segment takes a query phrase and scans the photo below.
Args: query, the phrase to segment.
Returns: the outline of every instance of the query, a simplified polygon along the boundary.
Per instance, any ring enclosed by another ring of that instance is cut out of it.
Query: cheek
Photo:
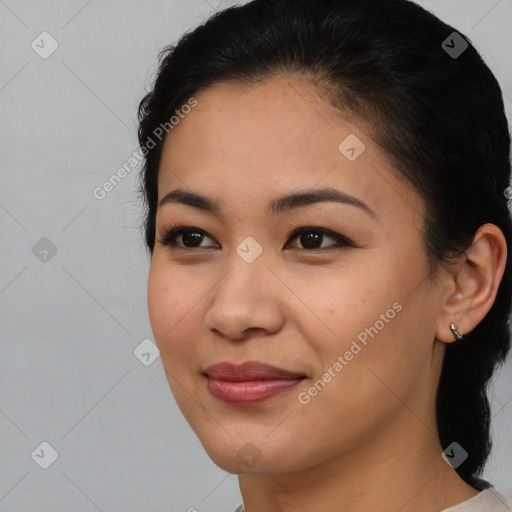
[[[165,275],[153,259],[150,269],[148,279],[147,294],[149,318],[153,333],[158,344],[161,340],[166,329],[166,324],[173,325],[169,323],[169,314],[173,311],[169,304],[168,285],[165,279]],[[168,314],[165,313],[167,310]]]
[[[190,399],[190,394],[195,384],[190,380],[194,372],[194,365],[197,352],[194,340],[199,339],[199,334],[193,331],[199,323],[193,320],[193,316],[198,298],[190,291],[190,287],[185,286],[170,266],[160,264],[158,259],[153,258],[148,278],[148,286],[147,290],[149,318],[156,345],[160,351],[160,356],[169,386],[178,405],[185,417],[189,418],[194,409]]]
[[[322,364],[324,373],[342,357],[343,370],[337,365],[338,371],[332,370],[337,375],[344,375],[344,377],[333,379],[350,389],[354,396],[371,395],[380,387],[377,376],[371,374],[372,369],[388,381],[400,387],[404,386],[409,378],[404,368],[409,364],[410,373],[418,370],[428,357],[426,351],[428,347],[422,338],[411,335],[411,329],[418,317],[418,308],[412,296],[407,296],[410,287],[408,283],[414,276],[401,271],[395,262],[380,261],[378,265],[366,265],[363,272],[352,271],[337,281],[323,281],[317,287],[318,293],[309,295],[318,311],[323,312],[322,319],[326,327],[324,336],[312,333],[310,339],[315,341],[315,350]]]
[[[201,296],[200,290],[195,291],[190,285],[191,281],[181,279],[177,272],[168,265],[161,264],[158,260],[154,258],[149,272],[147,294],[149,319],[156,343],[162,354],[163,361],[167,355],[183,351],[191,345],[190,341],[198,337],[191,332],[199,324],[192,319],[195,311],[198,311],[198,302]]]
[[[325,324],[329,329],[328,333],[330,338],[347,341],[349,346],[351,341],[359,335],[364,339],[365,329],[369,328],[379,321],[379,327],[383,327],[380,315],[391,309],[385,319],[396,316],[392,306],[401,296],[398,282],[389,277],[389,272],[384,273],[380,268],[375,269],[368,265],[361,272],[353,269],[335,280],[324,280],[318,284],[313,299],[316,308],[320,311]]]

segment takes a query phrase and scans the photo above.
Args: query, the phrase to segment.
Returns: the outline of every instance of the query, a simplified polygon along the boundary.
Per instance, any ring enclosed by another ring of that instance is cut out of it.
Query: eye
[[[306,251],[325,250],[329,250],[346,247],[357,247],[352,241],[342,235],[326,229],[311,226],[298,228],[291,234],[288,242],[296,238],[300,237],[300,241],[304,246],[304,248],[292,247],[292,249],[297,249]],[[206,234],[203,230],[190,226],[178,226],[166,232],[159,242],[161,244],[176,249],[181,249],[185,250],[190,249],[210,247],[215,246],[202,246],[200,245],[205,238],[213,239]],[[326,237],[336,242],[326,247],[320,244]],[[176,240],[180,236],[182,240],[182,244],[178,244]]]
[[[346,237],[327,229],[312,226],[308,227],[302,227],[295,230],[290,236],[290,240],[299,237],[300,242],[306,248],[304,249],[299,248],[299,250],[330,250],[348,246],[351,247],[355,247],[354,243]],[[317,246],[317,244],[322,242],[326,237],[336,242],[327,246]]]
[[[199,248],[203,248],[197,244],[201,243],[203,239],[207,236],[205,232],[197,228],[190,226],[178,226],[166,232],[160,241],[162,245],[180,249]],[[180,235],[185,246],[177,244],[176,239]],[[192,247],[186,246],[190,243]]]

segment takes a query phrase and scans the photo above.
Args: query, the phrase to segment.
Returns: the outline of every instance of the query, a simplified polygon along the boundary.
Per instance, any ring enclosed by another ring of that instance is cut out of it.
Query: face
[[[412,187],[398,177],[364,127],[345,120],[309,82],[282,77],[247,86],[231,83],[214,85],[194,96],[198,103],[172,130],[165,141],[158,181],[158,201],[168,196],[156,214],[156,241],[148,281],[149,317],[168,381],[178,405],[214,463],[232,473],[287,472],[305,470],[382,438],[384,425],[392,425],[398,437],[405,426],[403,400],[410,400],[426,410],[438,377],[433,369],[435,325],[441,296],[429,274],[426,251],[421,236],[425,206]],[[248,362],[264,363],[292,373],[286,377],[262,370],[216,374],[207,367],[224,361],[237,365]],[[217,209],[179,195],[167,196],[175,190],[205,196]],[[310,193],[309,199],[284,201],[270,208],[279,197]],[[340,194],[338,200],[320,195],[324,188]],[[189,231],[166,237],[170,230],[185,225]]]

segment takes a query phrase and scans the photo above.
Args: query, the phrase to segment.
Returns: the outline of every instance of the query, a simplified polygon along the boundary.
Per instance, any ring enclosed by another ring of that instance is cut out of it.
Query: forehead
[[[163,149],[158,184],[160,199],[173,188],[186,188],[235,203],[244,200],[254,205],[277,195],[304,188],[333,187],[355,196],[360,196],[377,212],[398,204],[408,216],[407,207],[421,211],[421,201],[411,193],[412,187],[397,178],[386,158],[363,125],[347,119],[334,109],[316,86],[299,78],[288,77],[270,79],[253,84],[225,83],[214,85],[194,95],[197,104],[172,130],[167,137]],[[356,159],[347,159],[347,146],[354,146]]]
[[[196,94],[197,105],[192,112],[183,119],[168,138],[171,146],[173,138],[178,139],[175,145],[186,143],[200,143],[196,150],[218,155],[229,150],[232,157],[242,158],[246,155],[266,157],[273,156],[277,152],[288,157],[310,153],[313,146],[331,146],[331,150],[337,150],[335,129],[339,127],[339,119],[334,108],[322,97],[319,89],[305,80],[289,77],[268,79],[251,85],[232,82],[216,84]]]

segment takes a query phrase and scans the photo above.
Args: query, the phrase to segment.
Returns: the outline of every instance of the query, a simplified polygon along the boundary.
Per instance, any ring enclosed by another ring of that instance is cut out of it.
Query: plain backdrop
[[[136,108],[156,69],[158,51],[229,3],[216,0],[87,1],[83,0],[0,0],[1,65],[0,70],[1,148],[0,231],[0,511],[168,512],[232,512],[241,501],[236,477],[214,466],[177,408],[159,359],[151,350],[153,340],[147,313],[146,286],[149,263],[139,228],[141,211],[136,198],[138,165],[101,200],[92,193],[126,163],[137,146]],[[470,37],[502,85],[510,115],[512,91],[512,69],[510,63],[512,4],[510,0],[425,0],[419,3]],[[492,425],[495,447],[484,475],[512,501],[512,360],[497,375],[491,392],[493,411]]]

